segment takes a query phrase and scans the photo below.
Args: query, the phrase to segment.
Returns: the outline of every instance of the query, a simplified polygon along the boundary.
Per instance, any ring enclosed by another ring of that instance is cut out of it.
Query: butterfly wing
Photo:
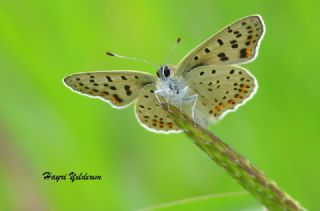
[[[155,84],[150,84],[145,86],[139,95],[137,101],[135,105],[135,110],[137,118],[143,127],[154,132],[161,133],[178,133],[183,131],[172,121],[168,115],[162,108],[159,102],[154,93],[156,89]]]
[[[251,98],[257,89],[257,83],[254,77],[245,69],[241,67],[220,65],[222,66],[209,65],[207,66],[198,67],[185,74],[185,80],[188,85],[194,92],[198,94],[198,101],[195,108],[197,112],[200,112],[201,118],[205,118],[204,122],[208,122],[216,120],[223,117],[227,113],[234,110]]]
[[[249,16],[239,20],[209,38],[194,49],[180,61],[177,67],[176,75],[182,75],[196,67],[215,64],[216,65],[227,65],[244,63],[253,60],[257,54],[259,45],[264,33],[264,26],[262,18],[257,15],[253,16]]]
[[[94,97],[99,98],[106,101],[116,108],[123,108],[127,106],[136,99],[143,87],[149,84],[155,84],[156,79],[153,75],[141,72],[135,71],[104,71],[102,72],[97,72],[81,73],[75,74],[68,76],[64,79],[65,84],[70,88],[78,93],[86,95],[90,97]]]

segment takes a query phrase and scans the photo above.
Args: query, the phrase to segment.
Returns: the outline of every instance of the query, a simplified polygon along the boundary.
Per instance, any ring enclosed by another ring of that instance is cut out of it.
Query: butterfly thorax
[[[178,79],[173,76],[173,77],[168,78],[165,80],[159,80],[157,84],[157,90],[160,91],[165,91],[171,94],[172,95],[176,95],[180,93],[186,86],[182,81]]]

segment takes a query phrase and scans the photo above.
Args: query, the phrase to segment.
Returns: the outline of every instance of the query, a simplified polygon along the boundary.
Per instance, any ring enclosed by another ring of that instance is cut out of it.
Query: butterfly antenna
[[[155,67],[157,67],[160,65],[157,65],[154,63],[144,59],[134,57],[130,57],[117,54],[109,52],[106,52],[106,55],[111,56],[118,57],[116,58],[126,59],[134,61],[140,62],[151,65]]]
[[[173,54],[175,50],[181,41],[181,39],[182,38],[178,37],[175,44],[171,49],[168,54],[168,56],[167,56],[165,61],[164,64],[166,64]]]

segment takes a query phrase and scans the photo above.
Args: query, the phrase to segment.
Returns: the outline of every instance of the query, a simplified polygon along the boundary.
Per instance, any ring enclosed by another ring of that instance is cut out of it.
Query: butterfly
[[[259,15],[252,15],[236,21],[198,45],[176,65],[165,64],[158,69],[155,76],[144,72],[127,70],[78,73],[68,76],[64,80],[65,85],[80,94],[101,99],[109,103],[112,107],[120,109],[126,107],[135,101],[135,115],[142,126],[151,131],[159,133],[178,133],[182,131],[162,108],[161,101],[178,107],[200,125],[206,127],[212,122],[219,120],[229,112],[235,110],[253,96],[257,89],[257,81],[249,71],[236,65],[249,62],[256,58],[259,46],[265,31],[263,20]]]

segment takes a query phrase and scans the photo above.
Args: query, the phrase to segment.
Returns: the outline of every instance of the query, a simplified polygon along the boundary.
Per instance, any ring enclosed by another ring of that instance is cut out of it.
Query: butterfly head
[[[164,65],[158,69],[157,72],[157,77],[161,80],[165,81],[171,77],[173,76],[173,72],[168,65]]]

